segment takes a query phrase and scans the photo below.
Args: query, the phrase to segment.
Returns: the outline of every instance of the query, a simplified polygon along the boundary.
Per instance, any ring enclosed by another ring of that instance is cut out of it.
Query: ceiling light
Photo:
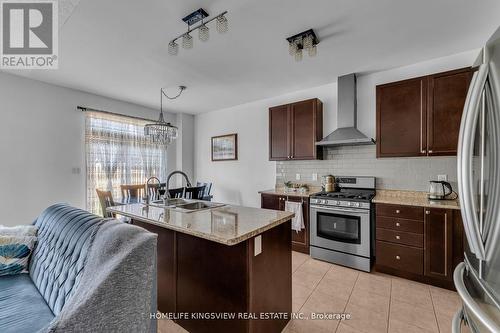
[[[178,128],[170,123],[169,123],[164,120],[164,116],[162,108],[163,102],[163,96],[167,97],[167,98],[172,100],[178,98],[186,88],[185,86],[179,86],[179,93],[175,96],[171,97],[166,94],[161,87],[160,112],[158,121],[151,123],[146,124],[144,127],[144,134],[154,143],[164,145],[168,145],[172,143],[178,136]]]
[[[294,57],[297,62],[298,62],[302,61],[303,57],[303,51],[302,49],[298,49],[295,54]]]
[[[223,15],[219,16],[218,16],[216,20],[216,28],[219,33],[226,33],[228,30],[228,22],[227,18]]]
[[[177,55],[179,50],[179,46],[175,41],[171,41],[168,45],[168,53],[171,55]]]
[[[308,51],[309,56],[311,57],[315,57],[317,54],[317,46],[315,45],[313,45]]]
[[[287,38],[289,45],[289,54],[294,57],[295,61],[301,61],[303,57],[303,50],[307,50],[310,57],[315,57],[317,54],[317,44],[319,44],[319,41],[316,35],[312,29],[303,32]]]
[[[208,41],[209,39],[209,28],[204,24],[202,24],[199,29],[199,39],[202,41]]]
[[[207,12],[201,8],[196,11],[188,15],[182,19],[188,26],[188,30],[184,33],[169,42],[169,54],[174,56],[178,54],[178,46],[176,42],[179,38],[182,38],[182,47],[185,49],[189,49],[193,48],[193,39],[190,33],[198,29],[198,38],[202,41],[208,41],[210,36],[209,32],[210,30],[207,24],[216,19],[216,30],[220,33],[224,33],[228,31],[228,20],[226,16],[227,10],[218,15],[208,20],[204,20],[209,16]],[[195,27],[191,27],[199,22],[202,22]]]
[[[192,36],[188,33],[185,33],[182,37],[182,47],[185,49],[191,49],[193,46],[193,40]]]

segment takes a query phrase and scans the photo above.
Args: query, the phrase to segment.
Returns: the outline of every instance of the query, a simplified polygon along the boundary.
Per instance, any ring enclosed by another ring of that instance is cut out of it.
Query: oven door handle
[[[349,212],[368,215],[371,212],[368,210],[355,209],[343,208],[336,208],[338,207],[333,208],[322,206],[312,205],[309,207],[319,210],[333,211],[342,212]]]

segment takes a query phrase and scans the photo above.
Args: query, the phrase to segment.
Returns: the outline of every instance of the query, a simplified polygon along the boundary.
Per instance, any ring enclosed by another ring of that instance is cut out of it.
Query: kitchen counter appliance
[[[375,177],[335,177],[336,192],[322,192],[312,195],[310,202],[310,254],[314,258],[370,272],[374,250],[374,207],[371,201],[375,194]]]
[[[450,196],[455,193],[454,192],[450,183],[445,181],[437,181],[431,180],[429,186],[429,192],[428,196],[429,200],[452,200],[456,199],[456,195],[455,197]]]
[[[475,72],[472,78],[462,117],[459,137],[457,161],[457,173],[461,212],[467,241],[465,248],[465,260],[456,267],[454,274],[455,286],[464,306],[453,317],[452,332],[459,333],[464,322],[473,333],[500,332],[500,129],[500,30],[499,28],[483,49],[473,68]]]

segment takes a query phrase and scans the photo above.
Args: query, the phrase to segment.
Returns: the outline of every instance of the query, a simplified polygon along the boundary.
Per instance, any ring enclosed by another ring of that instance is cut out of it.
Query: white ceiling
[[[167,102],[167,109],[174,112],[201,113],[333,82],[337,76],[352,72],[365,72],[397,67],[480,47],[499,25],[500,0],[473,1],[469,0],[258,0],[147,0],[81,0],[60,31],[59,71],[44,70],[18,71],[15,74],[143,105],[158,108],[160,87],[167,87],[169,94],[174,94],[178,85],[186,85],[189,89],[177,100]],[[222,35],[217,33],[212,21],[209,42],[203,43],[196,38],[193,50],[181,50],[176,58],[167,54],[168,41],[182,32],[186,27],[181,18],[200,6],[213,15],[228,9],[229,33]],[[296,63],[288,54],[288,46],[284,38],[313,27],[321,40],[316,59],[305,55],[302,63]]]

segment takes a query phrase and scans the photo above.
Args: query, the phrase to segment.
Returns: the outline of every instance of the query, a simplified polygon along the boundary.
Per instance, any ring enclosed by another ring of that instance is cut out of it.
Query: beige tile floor
[[[321,333],[325,332],[350,333],[411,333],[415,332],[430,333],[444,333],[451,332],[451,321],[454,314],[461,304],[457,293],[439,288],[377,273],[366,273],[313,259],[301,253],[292,252],[292,287],[293,311],[303,313],[306,317],[313,313],[340,313],[350,314],[350,319],[342,320],[296,319],[289,322],[288,326],[284,329],[283,333]],[[171,321],[159,320],[158,332],[187,332]]]

